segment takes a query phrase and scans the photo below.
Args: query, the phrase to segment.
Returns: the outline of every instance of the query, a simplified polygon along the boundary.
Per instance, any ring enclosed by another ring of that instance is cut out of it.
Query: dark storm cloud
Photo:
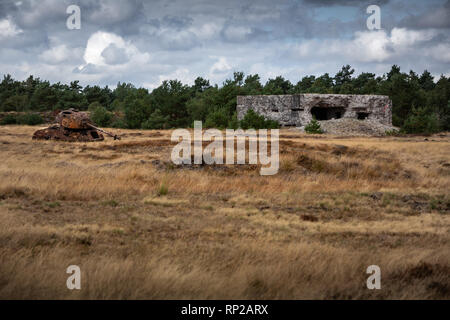
[[[35,2],[27,1],[17,1],[13,2],[15,7],[12,11],[8,13],[11,17],[15,24],[24,30],[40,29],[45,28],[59,22],[64,23],[67,17],[66,10],[68,4],[63,1],[51,0],[44,0]]]
[[[190,17],[173,16],[167,15],[161,20],[161,25],[178,30],[181,30],[193,24],[193,19]]]
[[[143,0],[137,0],[120,1],[112,0],[101,1],[91,0],[49,0],[33,1],[25,0],[19,1],[3,0],[0,4],[0,17],[9,17],[21,30],[33,30],[38,29],[44,32],[53,32],[65,27],[66,22],[68,15],[66,12],[67,7],[72,4],[77,5],[81,8],[82,18],[82,24],[87,25],[94,25],[98,28],[114,30],[119,31],[124,34],[129,34],[138,30],[137,26],[145,22],[145,15],[143,12]]]
[[[298,1],[283,0],[275,2],[266,0],[257,1],[243,0],[245,1],[232,0],[228,2],[199,0],[193,1],[181,1],[175,6],[176,2],[135,0],[129,1],[105,0],[101,1],[87,0],[46,0],[34,2],[24,0],[20,6],[15,5],[12,0],[5,0],[4,7],[4,15],[9,15],[14,23],[23,30],[33,30],[38,29],[47,34],[55,32],[64,27],[67,18],[66,9],[69,4],[76,4],[80,6],[82,14],[82,25],[86,28],[94,27],[124,36],[139,35],[144,28],[151,26],[159,30],[163,28],[178,31],[185,30],[195,22],[213,23],[217,21],[223,21],[222,30],[219,40],[234,42],[246,41],[254,39],[263,41],[269,33],[273,37],[285,37],[290,35],[304,37],[320,36],[326,34],[331,30],[334,37],[340,31],[345,32],[352,28],[351,23],[340,21],[339,17],[333,20],[318,23],[310,6]],[[165,46],[174,40],[167,39]],[[248,33],[245,29],[251,29]],[[193,43],[192,38],[189,43]]]
[[[162,48],[166,50],[188,50],[201,45],[200,41],[199,41],[194,33],[185,30],[177,32],[173,32],[172,30],[164,30],[159,35],[159,40]]]
[[[6,1],[0,1],[0,18],[4,18],[5,17],[9,14],[13,13],[16,9],[16,7],[13,1],[4,0]]]
[[[146,17],[142,0],[118,1],[106,1],[80,0],[79,5],[83,14],[84,22],[88,24],[95,25],[105,30],[109,30],[122,35],[130,35],[138,33],[141,25],[146,23]]]
[[[450,1],[448,1],[444,4],[440,5],[436,5],[432,8],[423,13],[410,15],[402,20],[399,25],[416,29],[433,28],[450,28]]]
[[[96,23],[100,23],[106,25],[115,24],[125,22],[129,23],[144,16],[142,15],[143,5],[142,0],[114,1],[93,1],[84,0],[80,2],[80,7],[88,13],[88,21]]]
[[[129,61],[129,58],[127,54],[126,55],[126,50],[122,48],[118,48],[115,44],[111,44],[100,54],[105,58],[105,62],[110,65],[123,64]]]
[[[390,1],[388,0],[305,0],[304,3],[311,5],[320,7],[325,6],[359,6],[378,5],[382,5],[386,4]]]
[[[48,38],[45,34],[38,30],[32,30],[28,32],[22,32],[17,35],[13,37],[4,38],[0,38],[0,47],[17,49],[22,50],[29,52],[35,50],[35,49],[40,50],[46,47],[49,43]]]
[[[0,0],[0,68],[19,77],[25,77],[30,73],[55,81],[68,81],[76,78],[85,84],[114,84],[118,81],[128,81],[151,88],[164,79],[177,78],[183,81],[191,81],[198,75],[210,78],[212,82],[220,83],[237,70],[260,74],[263,79],[282,74],[294,81],[306,74],[334,73],[344,64],[351,63],[357,70],[383,73],[395,63],[407,68],[414,67],[450,73],[449,36],[449,1],[424,5],[417,1],[393,0],[370,1],[336,0],[257,0],[151,0],[40,0]],[[366,25],[367,14],[365,9],[372,4],[381,5],[383,31],[372,33],[368,31]],[[66,7],[72,4],[80,5],[82,21],[81,30],[67,30],[66,25]],[[431,28],[441,28],[440,32],[427,30]]]

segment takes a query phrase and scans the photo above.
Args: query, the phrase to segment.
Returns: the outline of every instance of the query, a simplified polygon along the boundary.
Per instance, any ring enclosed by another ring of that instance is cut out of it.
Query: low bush
[[[8,114],[0,120],[0,125],[10,125],[14,124],[27,125],[36,125],[44,123],[44,119],[39,114],[35,113],[27,113],[23,114]]]
[[[244,129],[251,129],[249,128],[258,129],[276,129],[280,126],[278,122],[273,120],[266,120],[263,115],[259,115],[253,110],[251,108],[240,122],[240,127]]]
[[[305,128],[305,132],[309,134],[323,134],[324,132],[321,127],[319,122],[314,118],[313,118],[310,123],[307,124]]]
[[[6,125],[17,124],[17,119],[16,115],[10,114],[8,114],[0,120],[0,125]]]
[[[17,122],[18,124],[27,125],[36,125],[44,123],[44,119],[39,114],[35,113],[25,113],[27,114],[22,114],[18,116],[17,117]]]

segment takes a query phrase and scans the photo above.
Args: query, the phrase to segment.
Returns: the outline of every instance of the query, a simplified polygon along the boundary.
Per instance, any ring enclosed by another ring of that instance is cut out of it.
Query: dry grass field
[[[69,143],[30,140],[35,127],[3,126],[0,131],[0,299],[310,299],[450,299],[450,134],[427,137],[386,137],[382,138],[310,136],[288,130],[280,131],[280,170],[276,176],[260,176],[256,165],[215,166],[175,166],[170,161],[171,131],[112,130],[123,135],[122,140],[90,143]],[[68,290],[66,268],[70,265],[80,265],[82,276],[82,290]],[[381,268],[381,290],[368,290],[366,268],[373,263]]]

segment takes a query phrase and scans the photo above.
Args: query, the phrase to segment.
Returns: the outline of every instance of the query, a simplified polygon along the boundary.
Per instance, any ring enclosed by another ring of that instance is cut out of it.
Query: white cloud
[[[419,44],[432,39],[438,34],[433,30],[427,30],[417,31],[400,28],[393,28],[390,35],[383,30],[375,31],[358,31],[354,33],[353,39],[343,39],[333,40],[329,39],[319,40],[315,39],[311,40],[307,40],[296,46],[294,50],[299,57],[329,56],[332,55],[343,57],[361,62],[383,62],[393,57],[397,57],[414,50],[413,48]]]
[[[389,38],[384,30],[379,31],[365,32],[356,32],[355,38],[349,45],[347,53],[351,56],[352,54],[356,54],[359,61],[368,62],[374,61],[379,62],[386,60],[392,52],[389,50],[391,43]]]
[[[150,57],[148,53],[142,53],[132,44],[126,41],[121,37],[115,34],[100,31],[93,34],[88,40],[84,55],[84,59],[86,63],[85,67],[89,65],[93,66],[102,67],[111,65],[122,64],[128,60],[128,62],[139,63],[146,63]],[[114,49],[114,54],[118,54],[120,53],[121,57],[112,57],[111,49]],[[83,65],[80,70],[84,67]]]
[[[168,80],[175,80],[175,79],[180,81],[184,84],[189,84],[189,85],[193,83],[193,75],[188,68],[178,68],[172,72],[165,74],[159,75],[157,80],[153,82],[144,82],[142,87],[152,90],[156,88],[161,85],[163,81]]]
[[[176,79],[180,81],[185,84],[189,84],[192,83],[192,77],[188,68],[178,68],[173,72],[169,74],[161,75],[159,77],[159,84],[160,84],[165,80],[174,80]]]
[[[414,45],[419,42],[431,40],[437,33],[434,29],[426,30],[422,30],[418,31],[414,30],[409,30],[405,28],[394,28],[391,32],[390,40],[395,47],[406,47]]]
[[[112,33],[102,32],[100,31],[93,34],[88,40],[86,49],[84,55],[84,59],[87,64],[100,65],[106,65],[105,57],[102,54],[105,49],[112,44],[119,48],[125,48],[125,41],[119,36]]]
[[[426,54],[441,62],[450,63],[450,44],[448,43],[441,43],[439,44],[431,47],[427,49],[425,49]]]
[[[39,56],[41,60],[49,64],[57,64],[71,60],[79,59],[79,57],[82,52],[82,48],[68,48],[66,45],[62,44],[53,47],[41,53]]]
[[[218,61],[212,65],[211,70],[210,68],[210,73],[213,74],[221,73],[225,73],[231,70],[232,68],[225,57],[220,57]]]
[[[4,20],[0,20],[0,38],[6,38],[13,37],[23,32],[23,31],[19,29],[8,19],[2,19]]]

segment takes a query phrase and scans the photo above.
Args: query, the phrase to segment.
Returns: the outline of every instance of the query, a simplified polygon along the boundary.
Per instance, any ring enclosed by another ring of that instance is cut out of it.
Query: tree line
[[[411,70],[408,74],[402,71],[394,64],[389,72],[381,76],[366,72],[356,75],[350,65],[346,65],[333,76],[326,73],[320,76],[305,76],[295,84],[281,76],[269,80],[263,84],[258,74],[244,76],[244,72],[234,72],[233,77],[224,81],[221,86],[210,84],[209,80],[199,77],[189,86],[177,80],[164,81],[160,86],[151,91],[144,88],[137,88],[131,83],[119,83],[115,89],[95,85],[83,87],[76,80],[69,84],[53,83],[30,76],[24,81],[16,81],[9,75],[5,75],[0,84],[0,112],[14,111],[26,114],[21,116],[25,124],[29,118],[33,124],[37,122],[35,112],[69,109],[89,110],[94,121],[100,126],[135,129],[157,129],[187,127],[192,126],[194,120],[201,120],[205,127],[227,128],[248,127],[277,127],[276,122],[268,121],[254,113],[249,113],[243,121],[238,121],[236,114],[236,96],[241,95],[322,93],[355,94],[377,94],[389,96],[393,102],[393,123],[407,133],[429,133],[450,130],[450,79],[442,75],[436,82],[430,73],[426,70],[419,74]],[[13,119],[10,115],[9,120],[2,122],[20,123],[20,119]]]

